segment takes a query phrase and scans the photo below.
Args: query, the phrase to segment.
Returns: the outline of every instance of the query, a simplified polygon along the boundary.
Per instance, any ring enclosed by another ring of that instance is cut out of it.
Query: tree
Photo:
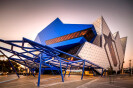
[[[9,72],[9,73],[13,72],[13,70],[11,65],[9,61],[7,60],[0,60],[0,71],[5,72]],[[11,61],[11,62],[16,70],[17,71],[19,71],[18,68],[20,65],[13,61]]]

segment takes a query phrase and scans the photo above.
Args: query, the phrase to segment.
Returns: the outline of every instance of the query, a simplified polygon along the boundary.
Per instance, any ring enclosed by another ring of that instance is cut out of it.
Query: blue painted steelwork
[[[63,83],[64,81],[64,77],[63,76],[62,69],[61,60],[59,60],[60,62],[60,69],[62,80]]]
[[[40,79],[41,71],[42,59],[42,55],[40,53],[40,60],[39,73],[38,78],[38,82],[37,86],[40,86]]]
[[[35,77],[34,72],[32,69],[29,69],[33,76]]]
[[[83,67],[82,72],[81,81],[83,78],[85,65],[85,59],[83,62]]]
[[[19,75],[11,62],[10,59],[8,59],[12,67],[16,73],[18,77],[19,78],[20,78]]]
[[[65,70],[64,76],[65,78],[66,71],[68,67],[68,63]]]
[[[34,69],[39,68],[38,83],[37,85],[39,86],[40,81],[41,69],[40,67],[47,69],[55,70],[59,71],[60,75],[61,73],[62,81],[64,81],[64,78],[63,78],[65,75],[63,77],[62,70],[66,70],[67,68],[67,66],[78,67],[83,68],[83,72],[82,73],[84,73],[84,68],[88,68],[89,67],[97,69],[103,69],[103,68],[87,60],[79,58],[80,57],[75,56],[65,52],[58,49],[52,48],[48,46],[44,45],[38,43],[25,38],[24,37],[22,41],[16,41],[18,40],[12,41],[14,40],[10,41],[9,40],[7,41],[0,39],[0,42],[7,44],[10,46],[11,46],[11,48],[7,48],[1,45],[0,46],[0,50],[2,50],[8,52],[12,54],[9,59],[14,61],[27,67],[31,69],[31,70]],[[73,57],[77,59],[76,61],[66,60],[68,59],[60,57],[60,54],[64,54],[70,56],[68,57]],[[16,47],[20,49],[22,49],[22,51],[21,52],[15,49],[14,47]],[[83,79],[83,74],[82,74],[82,78],[80,79]],[[28,46],[25,45],[28,44]],[[41,53],[41,58],[40,56]],[[82,64],[83,62],[83,66]],[[4,56],[4,53],[3,54]],[[85,64],[86,63],[88,64]],[[42,66],[39,66],[40,65]]]
[[[68,77],[70,77],[70,73],[71,73],[72,66],[71,65],[70,70]]]
[[[28,76],[27,70],[25,66],[26,74]]]
[[[104,70],[102,68],[101,78],[103,76]]]
[[[106,76],[106,68],[104,72],[105,72],[105,75],[103,76]]]
[[[92,68],[93,76],[95,76],[94,69],[95,68]]]

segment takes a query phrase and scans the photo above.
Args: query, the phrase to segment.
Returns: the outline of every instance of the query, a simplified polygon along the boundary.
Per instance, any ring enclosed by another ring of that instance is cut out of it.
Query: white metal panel
[[[89,60],[89,61],[93,62],[93,63],[98,65],[106,69],[109,67],[109,63],[104,49],[95,45],[88,42],[85,42],[85,43],[82,48],[78,54],[78,56],[82,58],[83,59]]]
[[[119,56],[120,62],[120,67],[121,69],[124,59],[124,54],[123,50],[120,39],[119,32],[116,37],[116,41],[115,39],[116,43],[117,51]]]

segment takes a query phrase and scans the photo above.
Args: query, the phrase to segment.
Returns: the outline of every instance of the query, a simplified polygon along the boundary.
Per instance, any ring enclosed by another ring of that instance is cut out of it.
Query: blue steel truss
[[[50,68],[52,72],[52,70],[56,70],[60,71],[61,76],[62,80],[63,83],[64,81],[64,77],[68,68],[77,67],[82,68],[82,73],[81,80],[83,79],[84,69],[87,68],[98,69],[102,69],[102,74],[101,74],[102,76],[104,71],[103,68],[85,59],[82,59],[73,55],[70,54],[57,49],[53,48],[50,47],[45,45],[45,46],[36,42],[30,40],[25,38],[22,39],[24,40],[4,40],[0,39],[0,43],[7,44],[11,47],[5,48],[4,46],[0,45],[0,51],[3,55],[7,57],[12,66],[18,77],[19,77],[18,73],[17,72],[10,61],[11,60],[23,65],[29,68],[34,77],[35,76],[33,71],[37,68],[39,68],[38,81],[38,86],[40,85],[40,81],[41,69],[44,68]],[[76,61],[71,61],[66,59],[59,56],[60,54],[64,54],[69,56],[72,57],[76,58]],[[12,54],[11,56],[7,56],[5,52],[2,52],[4,51],[8,52]],[[65,72],[64,75],[62,74],[62,70],[66,71]],[[17,50],[20,49],[21,49],[21,51]],[[17,48],[19,49],[14,49]]]

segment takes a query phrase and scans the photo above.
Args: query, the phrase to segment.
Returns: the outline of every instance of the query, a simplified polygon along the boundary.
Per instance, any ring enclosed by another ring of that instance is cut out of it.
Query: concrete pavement
[[[64,79],[66,81],[64,82],[61,81],[61,76],[59,75],[41,75],[40,87],[39,88],[133,88],[133,77],[127,76],[114,76],[112,80],[111,78],[111,82],[109,77],[102,77],[98,76],[100,77],[88,76],[84,76],[84,78],[85,79],[81,80],[81,75],[70,75],[70,76],[69,78],[67,74]],[[0,83],[0,88],[38,88],[37,86],[37,78],[38,78],[36,74],[36,77],[30,76],[24,76],[18,79],[8,82]],[[12,77],[14,77],[13,75]],[[1,78],[0,80],[1,82]]]

